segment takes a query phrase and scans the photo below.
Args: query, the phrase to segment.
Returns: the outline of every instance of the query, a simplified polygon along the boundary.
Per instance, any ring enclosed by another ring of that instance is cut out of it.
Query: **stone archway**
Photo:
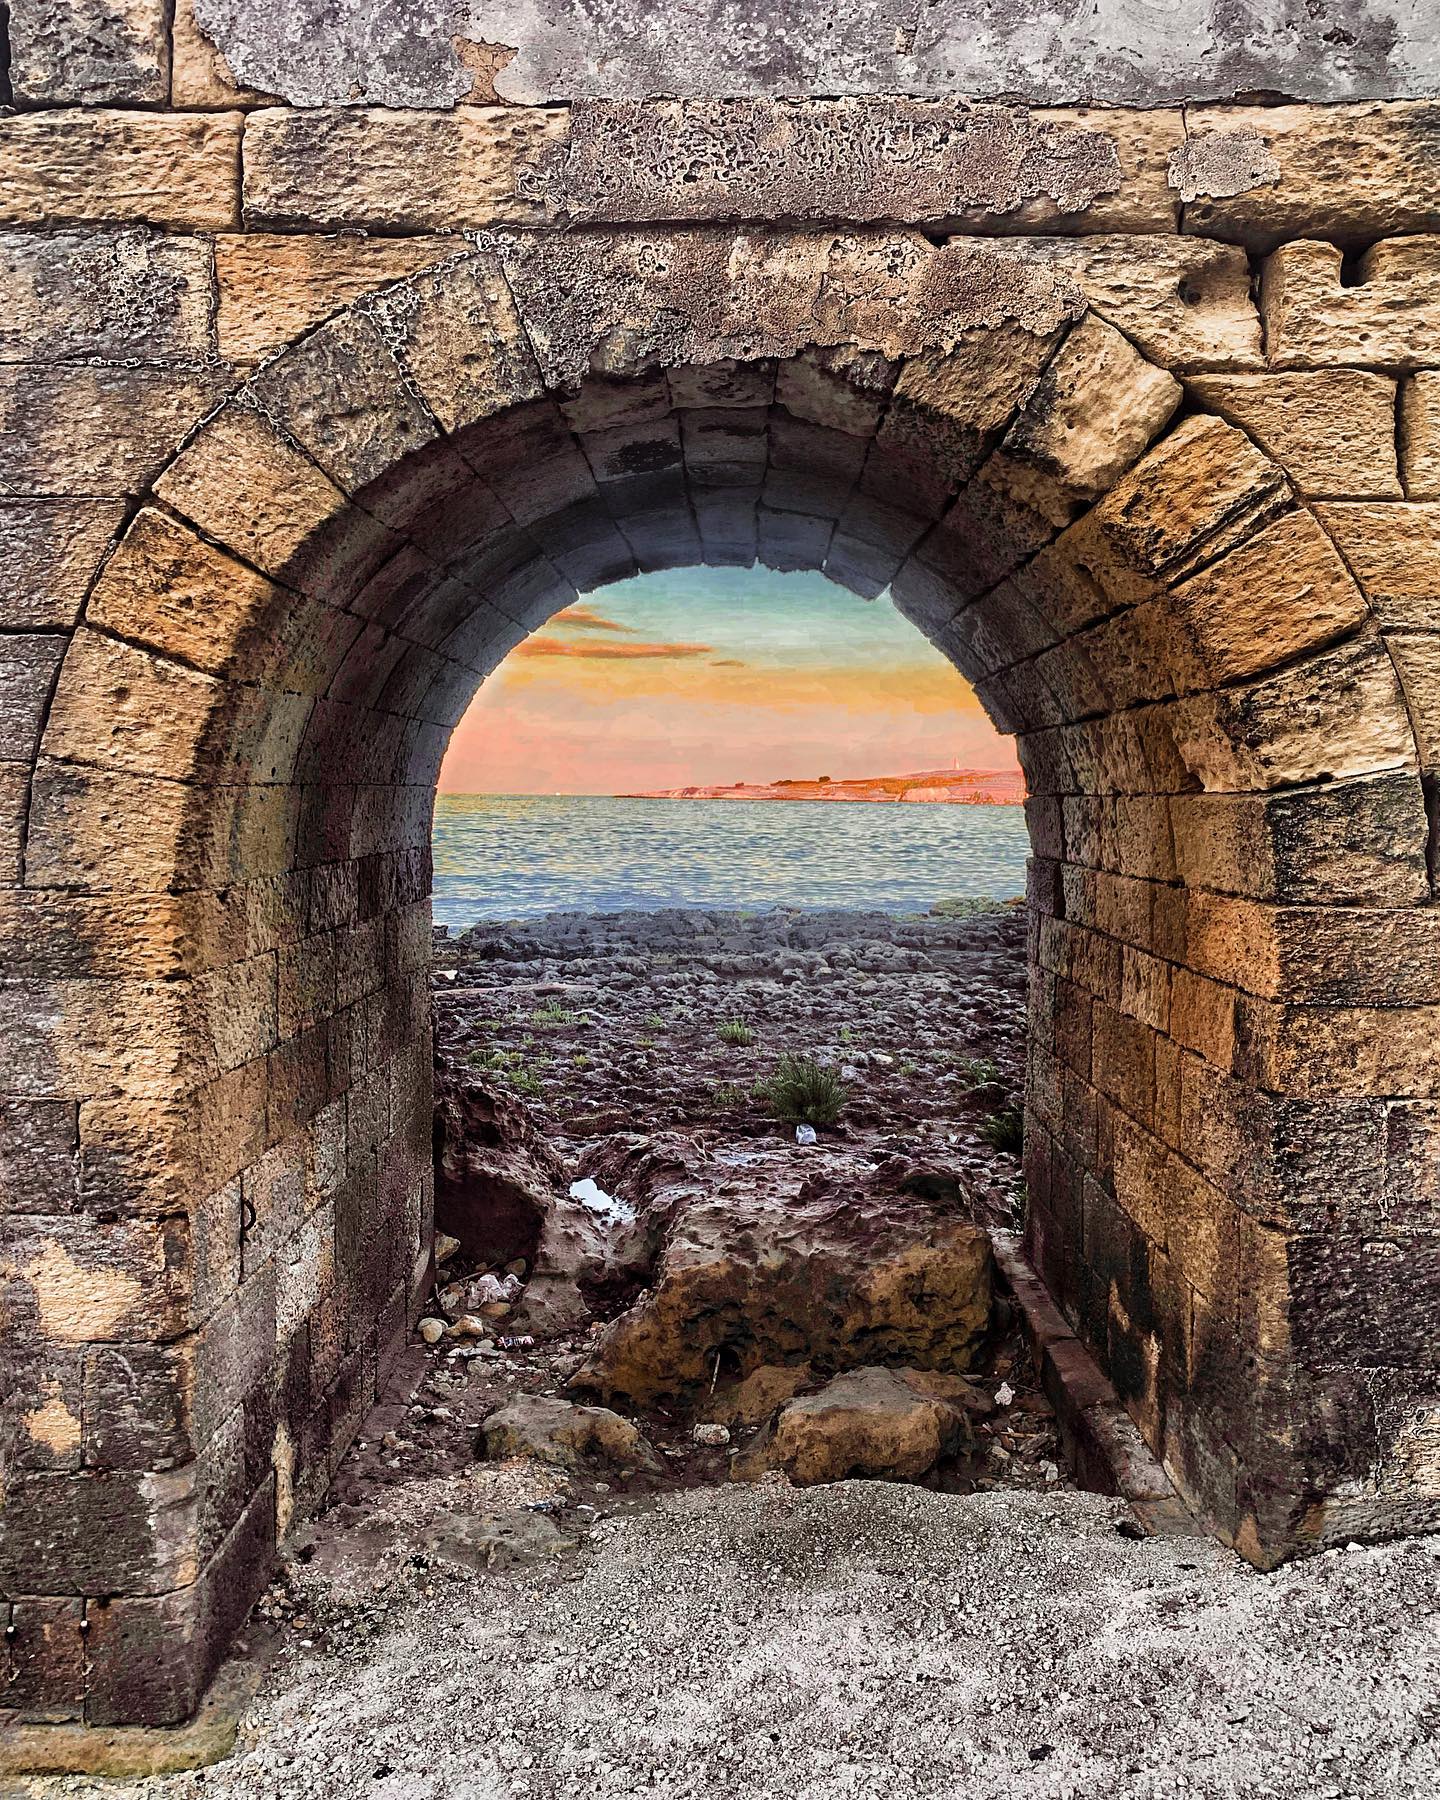
[[[1328,519],[1243,429],[1205,411],[1044,256],[910,235],[701,231],[494,238],[337,313],[258,370],[139,492],[46,692],[25,813],[22,884],[6,897],[15,983],[3,1019],[15,1137],[37,1180],[73,1169],[72,1196],[10,1230],[6,1265],[25,1354],[10,1407],[24,1454],[5,1500],[6,1584],[46,1627],[37,1695],[80,1677],[88,1722],[171,1721],[189,1713],[291,1517],[317,1498],[404,1339],[430,1260],[428,841],[433,783],[449,732],[489,668],[576,593],[641,570],[715,561],[812,568],[896,601],[973,681],[996,723],[1017,735],[1032,797],[1029,1245],[1037,1266],[1186,1495],[1216,1531],[1261,1563],[1308,1544],[1434,1523],[1440,1512],[1435,1446],[1434,1007],[1440,1001],[1426,804],[1411,708],[1388,641]]]

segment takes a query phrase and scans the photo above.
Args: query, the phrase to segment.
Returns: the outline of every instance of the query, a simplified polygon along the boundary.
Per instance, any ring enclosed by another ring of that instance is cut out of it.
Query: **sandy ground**
[[[1206,1540],[1136,1540],[1123,1534],[1124,1504],[1084,1494],[947,1496],[908,1486],[856,1482],[798,1492],[784,1487],[695,1489],[601,1521],[583,1549],[481,1574],[408,1546],[295,1567],[281,1647],[230,1762],[208,1771],[138,1784],[32,1783],[33,1795],[104,1794],[125,1800],[571,1800],[583,1796],[956,1798],[1177,1796],[1432,1797],[1440,1790],[1440,1539],[1344,1549],[1261,1576]],[[488,1465],[484,1499],[513,1504],[542,1476]]]

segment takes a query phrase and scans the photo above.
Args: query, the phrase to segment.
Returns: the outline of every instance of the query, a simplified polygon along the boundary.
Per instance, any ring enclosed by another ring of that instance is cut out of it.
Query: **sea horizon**
[[[671,907],[739,909],[776,905],[912,912],[952,897],[1012,898],[1024,892],[1028,844],[1023,809],[1013,804],[905,804],[798,800],[733,802],[695,799],[684,802],[596,795],[437,793],[435,811],[433,917],[436,923],[462,929],[480,919],[519,918],[562,909],[595,912]]]

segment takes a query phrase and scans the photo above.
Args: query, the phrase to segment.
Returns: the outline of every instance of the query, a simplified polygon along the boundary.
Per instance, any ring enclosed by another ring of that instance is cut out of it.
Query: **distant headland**
[[[807,801],[1020,805],[1025,798],[1023,774],[1018,770],[941,769],[889,776],[834,780],[827,776],[810,779],[786,779],[764,784],[740,782],[730,785],[701,785],[616,795],[620,798],[694,800]]]

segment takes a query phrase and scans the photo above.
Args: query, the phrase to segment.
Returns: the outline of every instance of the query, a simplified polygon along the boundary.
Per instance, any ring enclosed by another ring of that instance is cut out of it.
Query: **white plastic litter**
[[[1008,1407],[1014,1402],[1015,1392],[1008,1382],[1002,1381],[995,1393],[996,1404],[1002,1407]]]
[[[814,1127],[807,1124],[801,1124],[796,1127],[796,1141],[798,1145],[805,1146],[814,1145],[817,1141],[817,1135]]]

